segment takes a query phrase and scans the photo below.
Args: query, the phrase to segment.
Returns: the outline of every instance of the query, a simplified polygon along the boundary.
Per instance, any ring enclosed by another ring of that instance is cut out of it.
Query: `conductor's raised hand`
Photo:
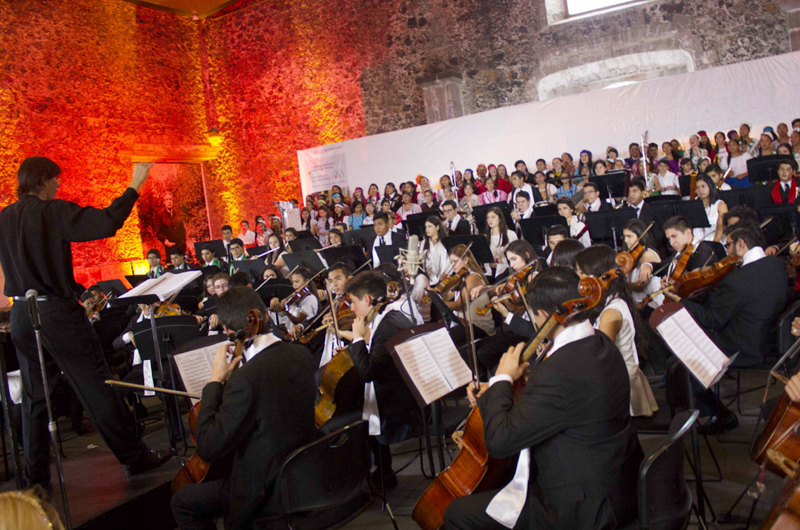
[[[143,163],[138,163],[134,166],[132,179],[129,186],[138,192],[141,187],[144,183],[148,177],[150,168],[155,164],[147,161],[147,163],[141,162]]]
[[[217,382],[224,383],[228,379],[242,359],[242,355],[232,358],[230,362],[227,360],[229,349],[234,343],[227,341],[220,345],[217,351],[212,367],[210,382]]]
[[[508,351],[502,357],[496,371],[495,375],[499,375],[503,374],[508,375],[515,381],[520,378],[528,367],[530,363],[526,362],[520,364],[520,359],[521,353],[525,345],[523,342],[514,347],[510,347]]]

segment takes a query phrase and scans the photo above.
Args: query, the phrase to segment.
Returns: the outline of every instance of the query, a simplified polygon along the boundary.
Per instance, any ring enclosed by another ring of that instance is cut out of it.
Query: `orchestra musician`
[[[470,235],[470,223],[459,215],[455,201],[447,200],[442,205],[442,209],[445,219],[444,223],[450,235]]]
[[[660,278],[654,275],[654,267],[660,263],[661,259],[655,248],[655,244],[650,232],[645,233],[647,228],[640,219],[630,219],[623,226],[624,249],[631,254],[636,254],[634,265],[627,278],[631,291],[631,295],[634,303],[638,304],[650,295],[660,290]],[[656,308],[663,303],[664,294],[656,294],[650,303]]]
[[[210,244],[204,244],[201,250],[202,267],[215,267],[219,270],[216,272],[222,271],[222,265],[219,259],[215,256],[215,252],[213,248]]]
[[[572,199],[564,197],[557,200],[556,202],[558,214],[566,219],[570,233],[570,237],[580,242],[585,247],[591,246],[591,241],[588,228],[578,217],[576,213],[576,208]]]
[[[467,387],[470,401],[479,407],[484,426],[484,440],[490,456],[500,458],[519,455],[515,477],[504,489],[474,494],[454,500],[444,513],[445,530],[477,530],[515,528],[611,528],[627,525],[637,513],[637,474],[643,455],[629,412],[630,390],[625,362],[613,342],[602,333],[596,333],[584,315],[578,313],[566,326],[556,325],[548,335],[551,345],[540,362],[532,365],[523,394],[515,401],[512,395],[512,384],[525,375],[528,364],[520,364],[521,344],[511,348],[502,357],[495,376],[476,393],[471,384]],[[552,268],[539,273],[526,295],[537,325],[541,327],[559,304],[579,298],[577,273],[567,269]]]
[[[486,226],[484,230],[484,234],[488,241],[494,259],[494,263],[485,265],[485,272],[487,276],[492,277],[495,282],[503,277],[508,269],[508,263],[505,256],[505,250],[510,243],[518,239],[517,234],[513,231],[508,229],[505,217],[501,209],[496,206],[488,208],[486,215]]]
[[[628,191],[628,205],[632,208],[636,210],[636,217],[646,225],[654,221],[654,217],[651,205],[644,200],[644,194],[647,187],[644,177],[636,177],[630,180]]]
[[[401,330],[411,327],[413,323],[400,311],[387,309],[387,281],[384,275],[375,271],[364,271],[349,280],[344,287],[349,296],[352,310],[356,318],[353,323],[353,340],[349,347],[351,357],[361,379],[366,383],[363,418],[369,420],[369,434],[373,436],[372,449],[377,468],[373,475],[373,483],[386,489],[396,486],[397,479],[392,468],[392,459],[389,444],[400,442],[419,433],[421,418],[417,403],[394,364],[386,345],[387,341]]]
[[[184,255],[182,249],[178,247],[174,247],[169,250],[170,268],[167,270],[172,271],[185,271],[194,269],[189,263],[185,261]]]
[[[586,182],[583,187],[583,200],[578,204],[578,209],[581,213],[592,212],[603,212],[613,210],[613,207],[607,202],[601,199],[598,185],[593,182]]]
[[[462,322],[466,322],[466,316],[463,310],[462,297],[470,298],[470,293],[479,292],[488,287],[489,283],[480,266],[471,251],[463,243],[453,247],[449,253],[449,258],[453,275],[457,275],[465,268],[468,272],[463,276],[462,289],[455,288],[448,291],[443,297],[445,304]],[[482,315],[473,314],[474,334],[473,338],[483,338],[494,333],[495,327],[490,314]],[[460,326],[449,329],[455,343],[461,343],[467,335],[464,326]]]
[[[373,241],[370,251],[372,258],[372,263],[373,267],[379,266],[381,262],[376,249],[381,246],[399,246],[405,243],[405,238],[399,233],[391,231],[392,223],[390,220],[390,215],[393,216],[393,213],[380,212],[375,214],[374,219],[374,226],[376,237]]]
[[[447,251],[442,242],[448,233],[441,219],[437,215],[432,215],[425,220],[425,232],[426,236],[421,246],[421,251],[425,251],[425,267],[426,275],[430,285],[436,285],[439,281],[444,273],[450,268],[450,263]]]
[[[254,338],[243,354],[228,361],[230,342],[220,345],[213,363],[210,380],[203,389],[197,425],[196,451],[203,460],[212,464],[229,455],[234,455],[230,477],[187,485],[178,490],[172,498],[172,514],[182,530],[217,528],[213,519],[224,514],[225,528],[250,528],[258,525],[257,521],[278,518],[284,513],[280,473],[281,464],[292,451],[316,439],[320,435],[314,424],[315,367],[307,349],[300,345],[285,343],[269,332]],[[248,287],[232,287],[218,298],[218,312],[226,333],[244,329],[247,325],[247,313],[254,308],[266,314],[266,308],[258,295]]]
[[[31,157],[22,162],[18,171],[18,200],[0,211],[0,261],[5,277],[4,295],[16,298],[11,310],[11,337],[16,349],[22,383],[23,442],[25,459],[23,477],[26,488],[38,485],[52,491],[50,472],[50,439],[48,433],[48,416],[36,340],[25,295],[28,289],[38,291],[43,345],[80,400],[102,438],[130,475],[135,475],[162,464],[174,455],[174,451],[152,451],[135,434],[133,417],[117,392],[104,382],[111,377],[99,339],[77,300],[82,288],[74,279],[71,246],[73,242],[97,240],[113,236],[129,216],[152,164],[135,164],[129,187],[105,209],[82,207],[69,201],[55,199],[61,170],[55,162],[43,157]],[[53,375],[53,368],[49,364],[45,367]]]
[[[546,233],[547,253],[546,263],[549,267],[552,261],[554,250],[559,243],[568,239],[569,237],[569,229],[561,225],[554,225],[547,229]]]
[[[673,216],[664,223],[663,229],[670,246],[676,252],[667,259],[670,263],[669,267],[665,269],[661,280],[662,288],[666,287],[670,282],[670,278],[674,272],[685,252],[692,252],[682,272],[690,272],[708,265],[712,265],[718,261],[721,253],[717,247],[722,247],[718,242],[701,241],[693,246],[694,236],[692,228],[688,220],[680,216]]]
[[[235,271],[233,262],[241,261],[245,261],[247,258],[242,240],[238,238],[232,238],[228,246],[228,250],[230,254],[229,269],[229,274],[233,274]]]
[[[165,268],[161,264],[161,256],[159,251],[155,249],[150,249],[147,253],[147,260],[150,268],[147,275],[148,279],[159,278],[165,272]]]
[[[283,305],[278,298],[273,298],[270,303],[270,311],[278,314],[278,321],[274,324],[284,327],[289,334],[296,338],[300,336],[308,320],[314,318],[319,310],[319,301],[317,297],[317,288],[313,281],[310,281],[312,277],[311,273],[305,268],[297,268],[289,277],[295,292],[288,303]]]

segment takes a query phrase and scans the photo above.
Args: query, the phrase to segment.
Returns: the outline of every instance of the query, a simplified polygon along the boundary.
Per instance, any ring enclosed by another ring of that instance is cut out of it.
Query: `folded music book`
[[[176,273],[165,273],[158,278],[148,280],[138,285],[118,298],[121,300],[127,300],[131,303],[141,302],[146,303],[155,301],[154,297],[161,301],[167,300],[186,286],[201,276],[202,272],[198,270],[194,270],[178,274]]]
[[[395,346],[392,356],[399,371],[420,406],[425,406],[472,381],[472,372],[462,358],[446,328],[441,328],[435,331],[414,337]]]
[[[220,342],[205,347],[174,355],[173,358],[177,367],[179,375],[187,392],[194,395],[201,395],[204,387],[210,380],[212,368],[216,353],[220,346]],[[192,403],[195,405],[198,400],[192,398]]]
[[[673,352],[683,363],[696,378],[700,382],[707,388],[716,384],[723,376],[732,362],[736,359],[738,353],[729,358],[722,352],[697,323],[685,307],[678,303],[669,303],[661,306],[652,316],[650,322],[662,337]]]

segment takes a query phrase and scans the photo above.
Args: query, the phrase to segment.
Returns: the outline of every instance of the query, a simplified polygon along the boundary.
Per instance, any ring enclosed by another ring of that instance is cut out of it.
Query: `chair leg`
[[[698,522],[699,527],[703,529],[703,530],[707,530],[707,527],[705,523],[701,517],[700,517],[698,509],[695,503],[693,501],[692,505],[691,510],[694,514]]]

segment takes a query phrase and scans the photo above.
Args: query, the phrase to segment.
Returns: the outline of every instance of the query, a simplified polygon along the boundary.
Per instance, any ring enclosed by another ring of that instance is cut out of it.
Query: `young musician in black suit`
[[[772,343],[770,339],[779,316],[786,306],[787,294],[785,265],[778,257],[764,255],[763,247],[763,237],[757,227],[744,227],[733,230],[727,237],[728,255],[742,257],[741,267],[727,274],[718,285],[710,290],[703,305],[691,300],[682,299],[671,293],[664,294],[674,301],[680,301],[726,355],[739,354],[732,366],[737,367],[748,367],[763,364]],[[700,402],[711,406],[700,411],[714,416],[708,425],[707,431],[719,432],[733,428],[739,423],[737,417],[720,404],[712,392],[706,392]]]
[[[391,230],[390,215],[385,212],[379,212],[374,215],[374,226],[376,237],[373,241],[370,251],[373,260],[372,265],[374,268],[380,265],[380,260],[376,248],[382,246],[400,246],[406,244],[406,238],[401,234]]]
[[[476,398],[472,385],[467,386],[470,401],[478,405],[484,424],[484,439],[490,456],[499,458],[519,456],[515,477],[506,488],[455,499],[445,511],[445,529],[494,529],[513,528],[556,529],[596,529],[623,526],[634,519],[637,509],[637,473],[643,455],[629,412],[630,387],[624,361],[614,343],[602,333],[596,333],[584,316],[579,314],[564,326],[556,325],[547,336],[553,343],[540,362],[533,362],[525,391],[516,403],[512,395],[512,383],[523,375],[528,365],[519,362],[523,344],[510,348],[501,360],[495,376],[487,383],[482,383]],[[539,273],[528,290],[527,299],[538,326],[542,326],[558,305],[579,297],[577,274],[569,269],[552,268]]]
[[[457,206],[455,201],[445,201],[442,206],[442,209],[445,217],[444,224],[447,229],[449,234],[454,235],[470,235],[470,225],[468,221],[460,216],[457,212]]]
[[[181,529],[214,528],[214,517],[224,514],[226,528],[250,528],[255,519],[281,516],[283,506],[279,473],[282,462],[294,450],[314,440],[319,434],[314,422],[315,368],[311,355],[304,346],[283,342],[270,332],[256,337],[243,353],[245,363],[236,370],[242,357],[226,360],[231,343],[225,342],[220,346],[213,364],[211,378],[202,391],[202,404],[197,422],[197,453],[205,461],[214,464],[229,455],[233,454],[232,469],[229,478],[184,486],[172,497],[172,510],[176,521]],[[258,295],[249,287],[232,287],[218,298],[218,314],[227,331],[241,330],[246,326],[248,311],[256,308],[266,317],[266,307]]]
[[[169,271],[184,271],[193,270],[195,267],[186,262],[184,256],[183,249],[179,247],[172,247],[169,252],[170,265],[168,268]]]
[[[585,182],[583,189],[584,197],[581,203],[581,209],[583,213],[590,212],[603,212],[612,211],[613,207],[607,202],[601,199],[598,185],[593,182]]]
[[[631,179],[628,190],[628,203],[630,207],[636,210],[637,218],[647,226],[654,221],[654,216],[651,205],[644,200],[644,193],[646,189],[646,182],[642,176]]]
[[[722,245],[716,242],[702,241],[697,244],[693,245],[694,236],[692,228],[688,220],[680,216],[673,216],[664,223],[663,229],[669,244],[675,252],[657,267],[657,270],[661,269],[662,287],[666,287],[670,277],[678,266],[685,252],[692,248],[692,253],[683,272],[689,272],[716,263],[720,258]],[[665,265],[669,262],[669,266]]]
[[[415,435],[419,430],[421,418],[419,407],[396,367],[386,346],[387,341],[400,331],[414,326],[408,317],[398,310],[385,310],[387,299],[387,279],[379,272],[365,270],[348,281],[344,288],[350,297],[352,310],[356,317],[352,327],[353,339],[349,347],[350,354],[361,378],[367,384],[363,415],[370,423],[370,434],[376,437],[377,444],[372,444],[378,468],[373,477],[379,487],[381,483],[390,488],[398,483],[391,466],[390,443],[397,443]]]

